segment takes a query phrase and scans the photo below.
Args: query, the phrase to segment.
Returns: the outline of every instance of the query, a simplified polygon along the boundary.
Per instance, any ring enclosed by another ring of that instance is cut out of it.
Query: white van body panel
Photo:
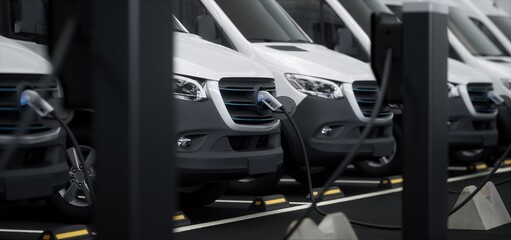
[[[494,5],[495,0],[470,0],[471,3],[475,6],[477,10],[485,14],[485,15],[500,16],[509,16],[509,13],[507,12],[503,9]]]
[[[207,80],[206,87],[208,93],[216,108],[223,120],[231,129],[240,131],[255,132],[267,131],[272,130],[280,126],[280,121],[263,125],[244,125],[235,123],[231,117],[224,103],[219,87],[219,80],[223,78],[273,78],[273,75],[264,67],[260,64],[230,49],[207,41],[194,34],[186,33],[174,32],[174,52],[173,61],[175,74],[201,78]]]
[[[286,96],[290,97],[299,105],[307,95],[300,92],[290,85],[283,75],[286,73],[293,73],[307,75],[345,83],[345,89],[351,89],[351,83],[358,80],[371,81],[376,81],[371,69],[367,64],[358,60],[319,45],[307,43],[252,43],[247,40],[231,21],[214,0],[200,0],[214,18],[231,41],[236,50],[253,59],[261,63],[271,71],[276,82],[278,96]],[[292,46],[306,50],[307,52],[280,51],[268,47],[269,45]],[[356,114],[362,122],[369,120],[362,115],[362,111],[354,109]],[[376,123],[391,121],[392,115],[384,119],[377,119]],[[356,101],[353,96],[348,93],[347,98],[351,101]],[[297,27],[306,37],[308,35],[299,27]],[[291,18],[295,25],[298,26]]]
[[[467,65],[453,59],[449,59],[448,64],[449,73],[448,74],[448,81],[452,83],[458,84],[479,83],[484,83],[491,82],[490,78],[484,74],[472,68]],[[364,30],[360,27],[356,21],[342,5],[336,0],[325,0],[330,6],[343,21],[348,27],[352,32],[359,42],[361,42],[364,48],[369,56],[371,53],[371,41],[369,37]]]
[[[357,80],[374,80],[374,76],[369,66],[365,63],[355,60],[352,58],[329,49],[321,45],[298,43],[291,44],[287,43],[254,43],[253,46],[257,56],[263,61],[269,64],[277,65],[283,68],[287,69],[288,73],[296,73],[344,82],[351,83]],[[271,46],[292,46],[306,51],[283,51],[271,48]]]
[[[0,36],[0,73],[34,74],[49,74],[51,71],[51,65],[45,58],[15,41],[11,39]]]
[[[179,74],[202,78],[217,81],[222,78],[233,77],[273,78],[270,72],[260,64],[254,61],[249,59],[235,51],[225,47],[206,41],[195,34],[175,32],[174,35],[175,44],[174,57],[174,71]]]
[[[455,2],[457,7],[462,10],[468,15],[472,18],[476,19],[483,23],[491,32],[508,52],[511,53],[511,42],[493,22],[488,18],[484,12],[480,10],[480,6],[488,10],[494,3],[483,0],[472,1],[470,0],[449,0]],[[488,59],[494,59],[503,61],[502,64],[507,67],[511,68],[511,57],[507,56],[505,57],[491,57]],[[499,12],[499,14],[505,15],[506,13],[502,10],[495,9],[495,12]],[[479,2],[476,6],[475,2]]]
[[[454,59],[448,59],[448,70],[449,68],[448,76],[448,80],[450,83],[466,85],[470,83],[493,83],[490,77],[482,72]]]

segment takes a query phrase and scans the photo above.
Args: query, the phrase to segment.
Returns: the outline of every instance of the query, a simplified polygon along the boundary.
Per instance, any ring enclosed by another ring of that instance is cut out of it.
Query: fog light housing
[[[333,130],[332,128],[328,126],[324,126],[321,131],[322,134],[326,136],[329,136]]]
[[[177,146],[181,148],[186,148],[190,146],[192,142],[192,140],[190,138],[186,137],[180,137],[177,141]]]

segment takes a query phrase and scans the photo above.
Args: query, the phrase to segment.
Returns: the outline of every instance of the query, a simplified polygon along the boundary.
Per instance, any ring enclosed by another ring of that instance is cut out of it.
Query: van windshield
[[[511,41],[511,17],[505,16],[489,16],[489,17],[494,24],[502,31],[507,38]]]
[[[389,8],[388,8],[379,0],[338,0],[343,6],[350,14],[355,20],[370,37],[371,33],[371,17],[372,13],[380,13],[380,12],[393,14],[392,13]]]
[[[305,42],[309,43],[310,41],[307,37],[291,19],[283,9],[273,0],[215,0],[218,4],[246,39],[252,42]]]
[[[468,16],[464,14],[458,9],[454,8],[450,8],[448,27],[453,33],[472,54],[476,56],[506,56],[472,21]]]

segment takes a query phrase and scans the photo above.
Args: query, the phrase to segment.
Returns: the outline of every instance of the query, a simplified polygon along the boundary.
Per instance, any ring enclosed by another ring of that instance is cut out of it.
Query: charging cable
[[[511,143],[506,149],[506,150],[501,157],[497,162],[492,170],[479,184],[474,191],[459,204],[454,207],[448,214],[448,216],[450,216],[456,212],[469,202],[485,185],[495,174],[497,171],[502,165],[502,164],[507,157],[511,152]]]
[[[84,178],[86,183],[84,187],[89,189],[92,204],[95,202],[95,194],[92,183],[89,178],[86,168],[84,157],[77,140],[71,130],[56,113],[51,105],[35,91],[31,89],[21,91],[19,102],[21,107],[28,106],[36,112],[40,117],[45,118],[49,115],[56,119],[65,131],[69,137],[73,146],[75,154],[77,155],[80,165],[77,170],[83,172]]]
[[[300,133],[299,129],[294,121],[289,114],[285,107],[272,95],[266,91],[258,91],[258,102],[261,102],[267,106],[271,110],[275,112],[283,113],[289,121],[292,127],[296,134],[301,147],[303,156],[304,158],[307,175],[307,185],[312,205],[316,206],[317,210],[321,214],[325,214],[318,207],[317,209],[316,201],[313,193],[312,182],[310,167],[308,156],[303,139]]]
[[[391,65],[392,53],[393,55],[392,49],[387,49],[386,56],[381,85],[381,89],[377,100],[369,120],[364,129],[360,138],[350,151],[341,162],[326,182],[319,192],[318,197],[316,198],[311,197],[312,203],[302,216],[286,235],[283,239],[288,239],[296,230],[301,224],[305,218],[311,214],[313,210],[315,210],[322,215],[326,214],[317,207],[316,203],[321,201],[323,198],[323,194],[328,188],[332,186],[335,180],[339,177],[354,158],[362,144],[369,135],[371,131],[380,109],[383,104],[385,94],[387,88]],[[389,226],[373,224],[350,220],[350,223],[357,225],[382,229],[395,230],[403,229],[399,226]],[[307,175],[311,175],[309,171]]]

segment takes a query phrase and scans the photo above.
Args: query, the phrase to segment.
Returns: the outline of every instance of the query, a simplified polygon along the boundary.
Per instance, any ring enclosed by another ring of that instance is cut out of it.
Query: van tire
[[[47,203],[55,209],[64,215],[73,219],[82,220],[90,220],[92,217],[92,207],[93,203],[88,202],[85,200],[79,199],[78,195],[81,190],[75,190],[76,193],[71,195],[76,195],[72,200],[73,204],[64,199],[65,193],[70,190],[72,185],[76,185],[79,181],[77,181],[74,183],[70,181],[66,186],[55,193],[50,197],[46,199]],[[80,145],[80,149],[84,156],[85,163],[88,167],[88,163],[91,163],[90,168],[86,169],[90,171],[88,176],[90,180],[94,182],[96,176],[96,172],[94,168],[94,165],[97,157],[94,149],[88,146]],[[70,159],[70,151],[74,148],[72,147],[67,150],[68,162],[74,161]],[[69,175],[71,173],[72,165],[70,165]],[[94,191],[94,187],[93,185],[91,190]],[[84,194],[85,196],[88,194]],[[71,174],[70,177],[71,180]]]
[[[402,158],[401,154],[402,144],[402,135],[401,127],[397,123],[393,123],[393,134],[396,144],[394,149],[394,153],[390,157],[389,161],[386,165],[375,164],[370,161],[358,161],[353,163],[356,169],[364,175],[371,177],[383,177],[401,174],[402,172]]]

